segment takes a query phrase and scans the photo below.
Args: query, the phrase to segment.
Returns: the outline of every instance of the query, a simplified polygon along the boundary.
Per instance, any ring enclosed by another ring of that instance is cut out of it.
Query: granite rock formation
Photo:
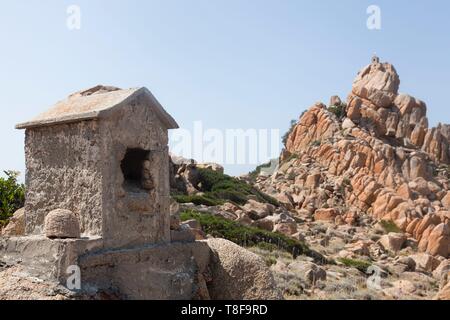
[[[272,177],[260,181],[259,186],[268,193],[284,200],[298,212],[307,211],[319,218],[333,219],[337,222],[356,223],[359,217],[367,213],[376,220],[392,221],[401,230],[418,241],[418,250],[447,258],[450,252],[450,186],[448,166],[450,162],[449,125],[440,124],[434,128],[428,128],[427,108],[424,102],[411,96],[399,93],[400,79],[394,67],[388,63],[382,63],[375,57],[371,64],[361,70],[355,79],[346,104],[339,105],[344,115],[337,116],[336,106],[328,108],[323,103],[316,103],[301,117],[287,140],[286,148],[281,157],[282,162],[287,160]],[[291,179],[284,181],[276,177],[289,173]],[[325,213],[330,207],[338,214]]]

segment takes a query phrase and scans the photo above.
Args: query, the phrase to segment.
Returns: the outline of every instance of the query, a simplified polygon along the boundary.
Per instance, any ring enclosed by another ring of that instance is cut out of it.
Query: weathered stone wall
[[[167,130],[147,105],[146,96],[140,96],[125,108],[120,108],[112,113],[111,118],[105,119],[100,122],[100,130],[105,147],[101,152],[103,161],[103,189],[104,237],[107,246],[116,247],[136,246],[147,243],[170,242],[170,215],[169,210],[170,202],[168,146],[168,137]],[[128,149],[141,149],[149,152],[147,163],[149,173],[153,182],[153,188],[138,190],[137,192],[128,190],[124,187],[124,176],[121,169],[121,163]]]
[[[79,217],[81,232],[86,235],[93,236],[101,236],[102,226],[102,190],[101,165],[104,161],[101,157],[101,150],[98,127],[96,121],[84,121],[71,124],[65,124],[27,129],[25,141],[26,165],[27,170],[26,177],[26,199],[25,210],[27,234],[38,234],[42,233],[45,216],[54,209],[64,209],[71,210]]]

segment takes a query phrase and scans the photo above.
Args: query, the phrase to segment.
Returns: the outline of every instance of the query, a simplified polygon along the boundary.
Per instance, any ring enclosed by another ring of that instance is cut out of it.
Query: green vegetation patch
[[[6,178],[0,177],[0,226],[4,226],[9,222],[9,218],[11,218],[15,211],[23,207],[25,199],[25,186],[17,182],[17,179],[19,175],[19,172],[11,171],[4,171]]]
[[[176,201],[180,203],[186,203],[191,202],[195,204],[203,204],[209,206],[213,206],[222,204],[226,201],[234,203],[238,205],[243,205],[247,203],[250,196],[256,197],[260,202],[269,203],[277,207],[280,205],[277,200],[258,190],[246,182],[224,174],[208,169],[199,168],[199,187],[203,195],[199,196],[195,195],[191,196],[185,195],[175,195],[173,196]]]
[[[292,153],[291,155],[282,161],[283,165],[285,163],[287,163],[295,159],[298,159],[299,157],[299,155],[295,153]]]
[[[335,105],[328,107],[328,111],[336,115],[336,116],[339,120],[343,119],[346,115],[346,111],[347,107],[346,104],[343,103],[339,105]]]
[[[393,221],[389,220],[390,221],[385,220],[381,220],[383,221],[380,221],[380,224],[387,234],[388,233],[401,233],[403,232]]]
[[[253,227],[244,226],[234,221],[228,220],[222,217],[204,213],[200,213],[192,210],[188,210],[180,214],[181,221],[184,221],[194,219],[200,223],[204,232],[212,236],[226,239],[244,247],[258,247],[270,251],[275,249],[284,251],[291,254],[294,258],[300,255],[309,254],[310,250],[303,242],[290,238],[282,234],[268,231]]]
[[[266,168],[270,168],[271,167],[271,163],[270,161],[267,163],[265,163],[258,166],[252,171],[249,174],[249,176],[252,181],[256,181],[256,179],[260,174],[262,169]]]
[[[225,202],[218,200],[220,199],[212,198],[208,197],[210,196],[198,195],[174,195],[173,198],[179,203],[193,203],[196,205],[217,206],[222,204]]]
[[[364,273],[367,273],[368,268],[372,265],[371,263],[366,261],[353,259],[347,258],[339,258],[338,261],[342,263],[344,265],[348,267],[352,267],[355,268]]]

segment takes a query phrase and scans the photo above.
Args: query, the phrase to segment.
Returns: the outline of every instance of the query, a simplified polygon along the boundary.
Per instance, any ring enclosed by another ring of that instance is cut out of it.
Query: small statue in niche
[[[151,172],[151,164],[150,160],[145,160],[142,165],[142,175],[141,184],[143,189],[150,191],[154,189],[155,187],[153,178]]]

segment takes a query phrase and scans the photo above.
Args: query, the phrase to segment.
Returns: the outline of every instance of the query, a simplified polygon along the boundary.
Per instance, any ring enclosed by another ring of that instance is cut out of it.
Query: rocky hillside
[[[173,212],[184,211],[220,216],[244,226],[286,237],[304,245],[303,254],[292,256],[283,247],[252,244],[250,249],[265,257],[275,276],[279,287],[287,298],[316,299],[414,299],[449,298],[450,285],[447,280],[450,269],[450,146],[450,125],[439,125],[435,128],[429,128],[425,103],[411,96],[399,93],[400,79],[394,67],[374,57],[372,63],[359,71],[346,103],[336,96],[331,98],[330,104],[317,103],[303,113],[286,138],[286,147],[281,154],[279,165],[272,174],[255,174],[231,179],[240,185],[235,188],[230,181],[211,187],[205,185],[203,170],[210,170],[223,175],[223,168],[216,165],[198,165],[193,162],[186,162],[172,166],[172,185],[176,199],[183,204]],[[203,236],[214,231],[215,224],[199,226]],[[370,276],[376,272],[376,286],[369,286]],[[224,193],[224,188],[234,194]]]
[[[376,220],[392,221],[399,229],[417,240],[419,250],[448,258],[450,250],[450,191],[449,169],[450,159],[450,125],[440,125],[435,128],[428,128],[427,111],[425,103],[411,96],[398,93],[400,81],[394,67],[387,63],[380,63],[376,57],[372,64],[362,69],[354,81],[347,105],[337,102],[328,108],[320,103],[313,106],[301,117],[288,139],[282,161],[294,158],[281,166],[278,172],[269,178],[259,179],[258,186],[281,200],[290,208],[300,214],[314,215],[316,219],[333,219],[338,224],[344,223],[355,224],[365,213]],[[343,109],[342,114],[337,113],[339,109]]]

